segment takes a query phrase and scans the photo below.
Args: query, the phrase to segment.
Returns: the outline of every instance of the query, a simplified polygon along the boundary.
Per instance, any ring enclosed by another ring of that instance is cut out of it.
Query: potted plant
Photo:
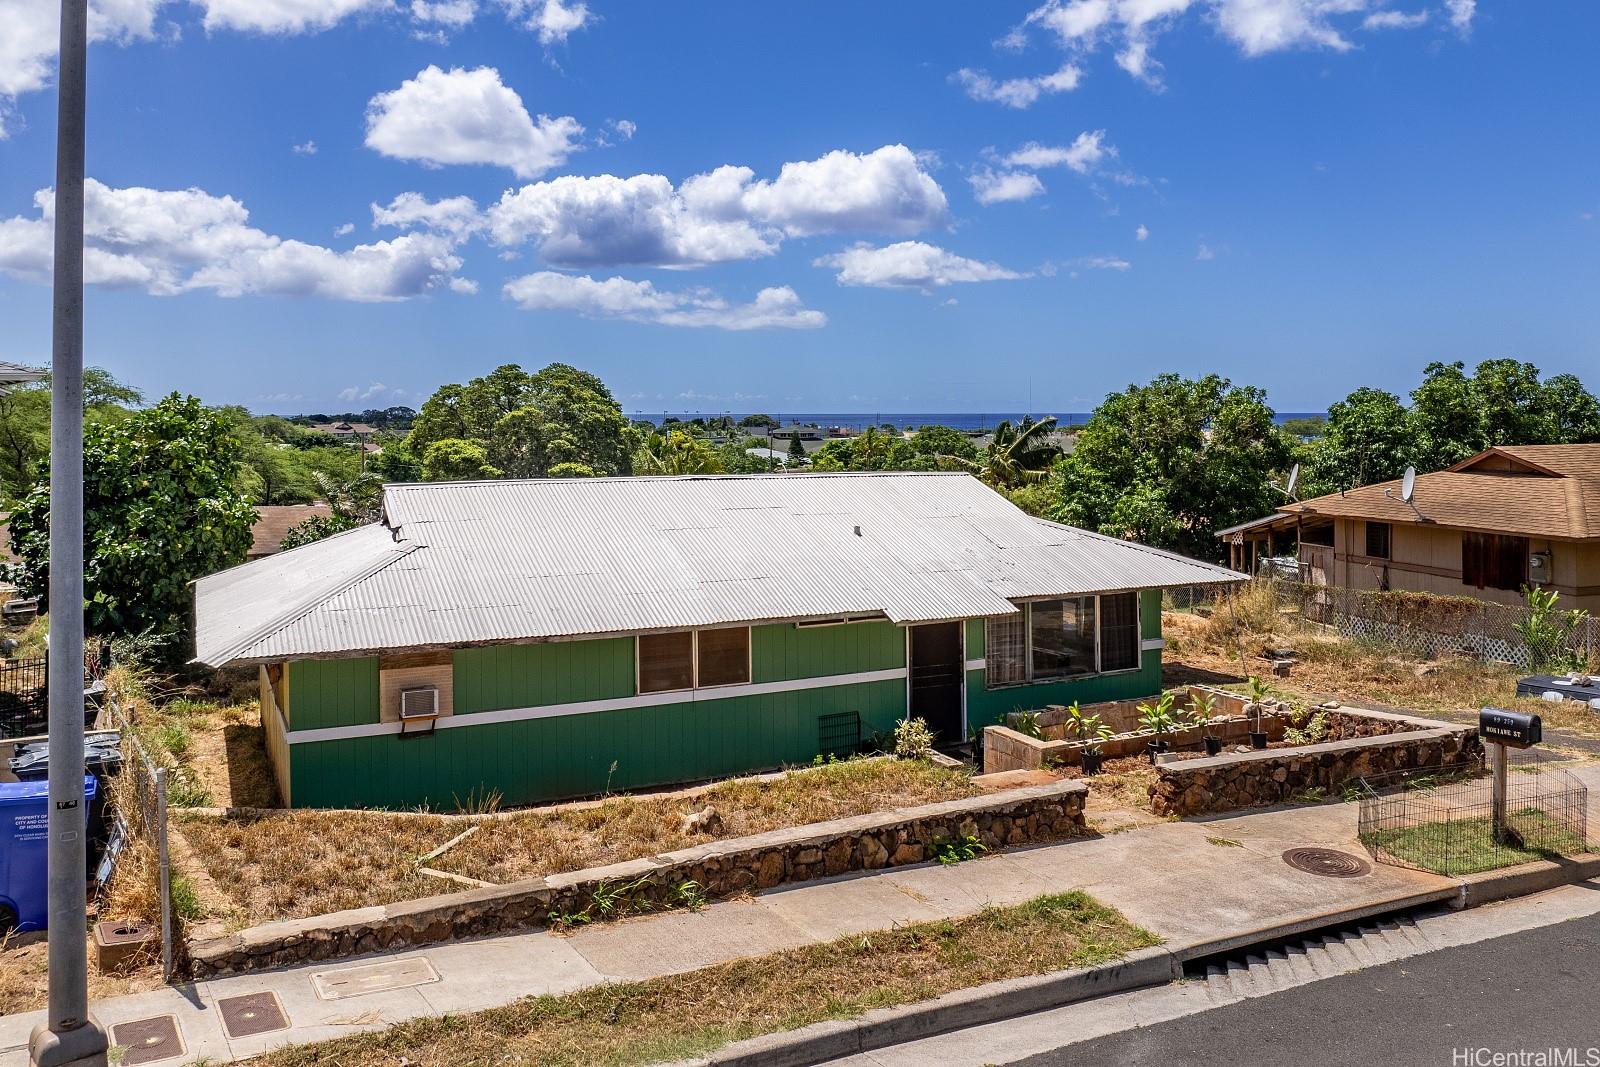
[[[1252,675],[1247,679],[1249,701],[1244,709],[1246,716],[1254,715],[1255,729],[1249,732],[1250,743],[1254,749],[1263,750],[1268,747],[1268,734],[1264,728],[1263,719],[1266,698],[1270,691],[1268,686],[1261,677]]]
[[[1170,743],[1167,737],[1175,724],[1173,709],[1175,698],[1171,692],[1162,694],[1155,704],[1142,704],[1138,706],[1140,726],[1155,735],[1146,747],[1147,755],[1151,763],[1155,763],[1157,755],[1169,751]]]
[[[1203,746],[1207,756],[1217,756],[1221,753],[1222,740],[1211,732],[1211,722],[1215,715],[1216,705],[1216,696],[1210,693],[1199,693],[1192,696],[1189,714],[1190,721],[1201,730]]]
[[[1103,723],[1099,714],[1084,714],[1077,701],[1067,707],[1063,727],[1068,739],[1088,743],[1079,751],[1085,775],[1094,775],[1100,773],[1104,755],[1101,743],[1113,736],[1111,729]]]

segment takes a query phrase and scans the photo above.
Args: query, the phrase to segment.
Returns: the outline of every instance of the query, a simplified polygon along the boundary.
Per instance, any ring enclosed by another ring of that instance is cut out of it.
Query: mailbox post
[[[1527,749],[1542,742],[1542,721],[1539,715],[1487,707],[1480,710],[1479,734],[1487,746],[1492,775],[1492,835],[1497,843],[1506,843],[1516,837],[1506,821],[1508,748]]]

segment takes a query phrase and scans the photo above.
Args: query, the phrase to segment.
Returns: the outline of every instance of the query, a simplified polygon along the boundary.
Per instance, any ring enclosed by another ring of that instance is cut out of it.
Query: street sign
[[[1479,731],[1482,740],[1506,746],[1525,749],[1542,742],[1542,721],[1539,715],[1502,709],[1486,707],[1480,710]]]

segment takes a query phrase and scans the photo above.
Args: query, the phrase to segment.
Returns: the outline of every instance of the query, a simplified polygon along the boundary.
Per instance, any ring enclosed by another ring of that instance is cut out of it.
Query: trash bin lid
[[[0,783],[0,804],[15,804],[35,802],[48,798],[48,782],[44,780],[11,783]],[[92,775],[86,775],[84,779],[86,797],[94,797],[98,787],[97,779]]]

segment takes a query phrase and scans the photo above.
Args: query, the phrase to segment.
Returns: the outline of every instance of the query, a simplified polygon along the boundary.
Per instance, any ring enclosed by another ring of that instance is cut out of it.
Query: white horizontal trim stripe
[[[435,720],[437,730],[442,730],[555,717],[765,695],[855,684],[901,680],[909,676],[904,667],[858,673],[638,695],[564,704],[455,714]],[[289,732],[287,738],[291,745],[399,734],[402,724],[381,722]]]
[[[967,671],[982,670],[986,669],[986,659],[978,658],[980,659],[971,659],[967,660],[965,666]]]
[[[1141,646],[1141,651],[1145,651],[1160,650],[1164,649],[1166,643],[1163,638],[1147,638],[1142,641]]]

